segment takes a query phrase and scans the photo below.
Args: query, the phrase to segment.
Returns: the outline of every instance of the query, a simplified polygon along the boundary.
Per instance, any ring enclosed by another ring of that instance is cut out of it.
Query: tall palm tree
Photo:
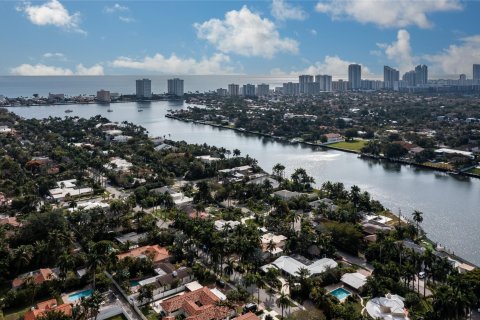
[[[416,210],[412,213],[413,220],[414,220],[416,224],[416,228],[417,238],[421,235],[420,234],[419,224],[423,222],[423,212]]]
[[[255,282],[257,289],[257,299],[259,305],[260,303],[260,290],[265,288],[265,283],[264,279],[261,274],[257,272],[255,275]]]
[[[225,265],[224,270],[224,274],[228,276],[230,280],[231,275],[234,273],[234,261],[232,259],[228,259]]]
[[[276,301],[276,303],[277,307],[281,308],[281,314],[282,320],[284,317],[284,309],[289,307],[290,305],[290,300],[286,294],[283,293],[282,292]]]

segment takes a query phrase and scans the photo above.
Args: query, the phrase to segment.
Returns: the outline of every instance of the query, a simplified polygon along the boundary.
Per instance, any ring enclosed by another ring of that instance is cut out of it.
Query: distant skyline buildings
[[[240,92],[239,91],[239,85],[237,84],[229,84],[228,87],[228,95],[231,96],[239,96]]]
[[[177,95],[175,96],[182,97],[184,94],[184,80],[178,78],[174,78],[172,79],[168,79],[167,82],[167,90],[168,94]]]
[[[415,68],[416,85],[426,85],[428,82],[428,67],[425,65],[417,65]]]
[[[476,81],[480,81],[480,64],[473,64],[473,80]]]
[[[136,97],[140,99],[147,99],[152,98],[151,80],[149,79],[143,78],[145,79],[140,79],[136,80]]]
[[[351,90],[357,90],[361,89],[361,65],[357,64],[350,64],[348,67],[348,79],[350,86]]]
[[[314,79],[312,75],[300,75],[299,78],[299,94],[308,94],[308,84],[313,82]]]
[[[384,70],[383,85],[385,89],[394,89],[395,83],[397,83],[398,85],[399,77],[399,70],[393,68],[388,66],[384,66]]]

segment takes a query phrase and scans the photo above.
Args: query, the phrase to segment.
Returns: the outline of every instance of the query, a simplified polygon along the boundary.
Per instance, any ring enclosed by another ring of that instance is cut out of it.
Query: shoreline
[[[304,141],[291,142],[287,139],[273,136],[268,134],[241,129],[231,127],[207,122],[190,119],[184,119],[171,114],[166,114],[165,117],[179,121],[205,125],[225,129],[227,129],[243,133],[248,133],[254,135],[265,137],[291,144],[301,144],[313,147],[317,147],[345,152],[349,153],[356,154],[361,158],[363,158],[386,161],[399,164],[413,166],[424,169],[446,173],[453,176],[459,176],[470,177],[479,179],[480,176],[466,171],[453,171],[446,169],[430,166],[415,162],[398,159],[394,159],[378,155],[378,156],[336,147],[326,144],[319,144],[311,142],[302,142]]]

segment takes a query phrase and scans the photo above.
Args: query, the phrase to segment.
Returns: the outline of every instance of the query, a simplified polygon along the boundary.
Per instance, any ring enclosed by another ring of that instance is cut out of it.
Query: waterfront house
[[[272,196],[276,196],[286,201],[299,197],[303,196],[307,196],[308,198],[309,194],[307,193],[303,193],[286,190],[281,190],[273,192]]]
[[[340,134],[336,133],[327,133],[326,135],[325,133],[326,140],[327,138],[326,144],[330,144],[338,142],[344,141],[343,137]]]

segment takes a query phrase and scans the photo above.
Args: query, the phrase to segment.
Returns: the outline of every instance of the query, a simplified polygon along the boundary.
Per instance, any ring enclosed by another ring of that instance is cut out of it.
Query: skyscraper
[[[151,85],[151,80],[149,79],[138,79],[140,80],[136,80],[136,97],[140,99],[149,98],[153,97],[152,96]]]
[[[309,75],[300,75],[299,78],[299,93],[302,94],[308,94],[308,83],[312,83],[313,81],[313,76]]]
[[[316,75],[315,78],[315,82],[319,83],[320,91],[331,92],[332,90],[332,76],[330,75]]]
[[[410,70],[412,71],[407,72],[403,75],[402,80],[406,82],[407,86],[412,87],[416,86],[416,73],[414,70]]]
[[[394,83],[399,81],[399,71],[395,69],[388,66],[384,66],[384,88],[387,89],[393,89],[394,87]]]
[[[260,97],[264,96],[268,96],[270,92],[269,85],[267,84],[258,84],[257,87],[256,95]]]
[[[243,85],[243,95],[246,97],[254,97],[255,95],[255,85],[251,84],[245,84],[247,85]]]
[[[476,81],[480,81],[480,64],[473,64],[473,80]]]
[[[426,85],[428,82],[428,67],[425,65],[419,65],[415,67],[415,71],[416,85]]]
[[[239,85],[237,84],[229,84],[228,87],[228,92],[229,96],[238,96],[239,94]]]
[[[172,79],[168,79],[167,83],[168,85],[168,94],[177,95],[175,96],[182,97],[184,94],[184,80],[178,78],[174,78]]]
[[[284,95],[293,96],[297,96],[299,93],[299,83],[295,83],[289,82],[287,83],[283,83],[283,93]]]
[[[357,90],[361,88],[361,66],[358,64],[350,64],[348,68],[348,82],[349,80],[351,90]]]

